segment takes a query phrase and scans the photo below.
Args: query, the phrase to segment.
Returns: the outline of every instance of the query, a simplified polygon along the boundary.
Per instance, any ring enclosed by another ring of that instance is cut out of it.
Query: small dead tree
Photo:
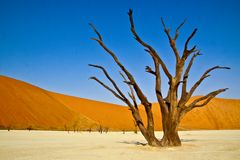
[[[74,132],[78,131],[77,127],[79,122],[79,120],[78,120],[74,121],[74,122],[72,126]]]
[[[92,132],[92,127],[91,126],[90,128],[86,130],[90,133]]]
[[[7,128],[8,131],[10,131],[12,127],[10,126],[12,125],[8,125]]]
[[[176,62],[174,75],[171,74],[165,64],[161,57],[154,48],[144,41],[142,39],[136,32],[131,8],[128,13],[131,31],[137,42],[144,47],[145,51],[150,55],[154,64],[153,70],[150,66],[146,66],[146,72],[150,73],[155,79],[155,92],[160,108],[162,116],[163,136],[161,140],[159,140],[155,137],[154,130],[154,124],[152,108],[152,103],[150,102],[142,91],[132,75],[119,60],[113,51],[106,46],[101,35],[93,24],[90,24],[91,27],[98,37],[99,38],[91,38],[94,40],[110,55],[121,70],[120,74],[123,77],[124,81],[128,86],[130,91],[128,94],[130,98],[126,97],[115,82],[110,76],[103,66],[90,64],[89,66],[102,70],[107,79],[112,83],[113,89],[105,84],[96,77],[89,77],[101,85],[115,96],[126,104],[130,109],[133,117],[140,131],[150,146],[181,146],[181,141],[178,134],[178,127],[180,122],[184,115],[193,109],[198,107],[202,107],[209,103],[215,96],[227,90],[227,88],[216,90],[207,94],[207,95],[200,97],[191,102],[189,101],[195,91],[206,78],[210,76],[210,72],[217,69],[231,69],[227,67],[216,66],[206,70],[197,82],[192,86],[190,90],[187,90],[188,79],[190,70],[196,57],[201,55],[196,46],[189,48],[189,43],[196,33],[198,29],[194,29],[193,31],[187,39],[184,45],[184,49],[182,54],[180,54],[176,46],[176,41],[178,37],[180,28],[184,25],[185,21],[180,24],[175,31],[174,36],[171,36],[170,31],[167,27],[162,18],[161,21],[165,32],[168,38],[170,46],[174,53]],[[144,124],[139,112],[135,94],[136,94],[141,103],[144,107],[147,118],[147,125]],[[167,94],[164,98],[161,88],[162,71],[168,79],[168,84],[169,88]],[[178,96],[178,91],[182,92],[179,98]],[[189,63],[185,62],[191,57]]]
[[[103,132],[103,126],[101,125],[99,125],[98,131],[101,135]]]
[[[104,130],[106,134],[108,133],[109,129],[109,127],[105,127]]]
[[[26,128],[29,132],[33,129],[31,125]]]

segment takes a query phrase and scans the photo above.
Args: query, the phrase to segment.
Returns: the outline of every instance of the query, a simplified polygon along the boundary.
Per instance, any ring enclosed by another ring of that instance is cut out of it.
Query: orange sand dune
[[[73,111],[57,100],[47,91],[29,84],[25,83],[21,81],[6,77],[0,75],[0,126],[4,128],[9,128],[22,129],[30,127],[37,129],[60,129],[69,128],[75,125],[76,127],[80,128],[84,128],[87,126],[95,124],[96,123],[85,116],[79,113],[78,114]]]
[[[186,114],[184,118],[183,118],[179,127],[180,130],[194,130],[207,129],[205,130],[214,129],[240,129],[240,100],[230,99],[214,98],[209,104],[203,107],[195,109]],[[155,115],[155,119],[160,119],[161,117],[159,113],[159,105],[154,103],[153,107],[154,115]],[[161,128],[161,123],[157,122],[157,124],[155,121],[156,127],[157,129]],[[196,98],[197,97],[193,97],[192,100]]]
[[[123,106],[112,104],[101,102],[85,99],[69,96],[64,95],[55,93],[51,93],[54,97],[70,108],[77,112],[85,115],[93,120],[97,122],[104,127],[106,127],[112,130],[133,130],[134,128],[134,122],[132,116],[131,118],[131,113],[128,109],[128,108]]]
[[[188,113],[183,119],[179,127],[180,130],[187,130],[212,129],[240,129],[240,100],[228,99],[215,98],[209,104],[204,107],[195,109]],[[132,117],[130,112],[127,107],[120,106],[106,103],[83,99],[75,97],[52,93],[54,96],[67,106],[73,109],[78,112],[83,114],[96,121],[103,125],[115,130],[133,130],[135,129]],[[161,130],[162,126],[161,121],[161,117],[158,103],[154,103],[153,108],[155,124],[157,130]],[[146,121],[146,116],[144,110],[141,105],[139,108],[144,121]]]
[[[8,77],[0,76],[0,125],[4,128],[9,127],[21,129],[26,128],[30,126],[36,129],[63,129],[66,127],[70,129],[77,125],[77,128],[82,129],[96,128],[98,124],[111,130],[134,130],[135,128],[131,114],[127,107],[101,102],[79,98],[56,93],[50,92],[29,84]],[[179,128],[183,130],[198,129],[240,129],[240,100],[224,99],[216,98],[206,106],[192,111],[187,114],[182,121]],[[158,104],[153,104],[153,108],[156,127],[157,131],[161,129],[161,119]],[[140,112],[143,116],[143,119],[146,120],[144,109],[140,106]]]

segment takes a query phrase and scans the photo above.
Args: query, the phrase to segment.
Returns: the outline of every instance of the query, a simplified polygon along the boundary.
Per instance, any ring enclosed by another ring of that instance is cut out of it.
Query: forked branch
[[[133,87],[141,102],[145,107],[147,107],[151,106],[151,104],[143,93],[142,91],[136,82],[134,78],[130,72],[123,66],[114,53],[114,52],[107,48],[102,40],[102,38],[101,34],[97,31],[96,27],[93,24],[89,25],[93,28],[94,32],[98,35],[98,39],[96,38],[91,38],[96,41],[97,41],[102,48],[109,54],[110,54],[112,58],[113,58],[115,62],[121,69],[126,75],[133,86]]]
[[[194,92],[202,82],[203,80],[210,76],[209,73],[214,70],[219,69],[231,69],[228,67],[214,66],[216,67],[213,67],[204,72],[204,73],[201,77],[193,86],[190,90],[187,96],[187,100],[189,100],[191,96],[192,96]]]
[[[122,97],[112,89],[105,84],[97,78],[95,77],[90,77],[89,79],[95,80],[97,82],[101,85],[106,89],[109,91],[116,97],[122,101],[125,102],[125,99]]]
[[[146,66],[145,71],[152,74],[156,76],[156,72],[152,70],[153,69],[149,66]]]
[[[97,65],[89,64],[89,66],[97,68],[102,70],[104,74],[107,78],[112,84],[117,91],[123,99],[127,99],[120,89],[119,88],[115,82],[110,76],[104,67]]]
[[[169,81],[172,77],[172,76],[169,72],[165,64],[155,50],[150,45],[145,42],[140,38],[135,30],[135,28],[132,14],[132,10],[130,9],[128,13],[130,22],[131,30],[132,34],[133,34],[135,39],[143,46],[149,50],[148,52],[156,63],[160,63],[164,72],[169,79]]]
[[[129,106],[132,111],[134,109],[131,103],[128,99],[119,88],[115,82],[110,76],[107,71],[106,71],[104,67],[97,65],[89,64],[89,66],[100,69],[102,70],[104,74],[107,78],[112,84],[117,92],[116,92],[111,88],[98,79],[99,78],[94,77],[90,77],[90,79],[92,79],[99,83],[101,85],[109,91],[116,97],[122,101],[127,105]],[[135,102],[134,105],[135,107]]]
[[[194,108],[198,107],[202,107],[206,105],[215,97],[219,94],[227,90],[229,88],[223,88],[225,89],[221,89],[211,92],[208,94],[202,97],[196,99],[191,103],[187,106],[185,110],[188,111],[192,110]],[[199,105],[199,102],[203,102],[201,103]]]
[[[175,55],[176,59],[176,60],[179,64],[180,58],[179,53],[176,47],[176,41],[178,37],[179,33],[179,31],[186,21],[185,19],[177,28],[175,32],[175,34],[173,38],[171,37],[170,33],[170,29],[166,27],[166,25],[162,17],[161,20],[161,21],[164,28],[164,32],[165,32],[167,36],[171,47]]]
[[[191,39],[193,38],[197,31],[197,28],[195,28],[191,34],[187,39],[184,46],[184,51],[181,59],[186,60],[190,54],[196,51],[195,48],[196,50],[196,45],[192,48],[190,50],[188,49],[188,45]]]
[[[182,83],[182,89],[181,98],[179,102],[179,106],[183,106],[182,105],[185,101],[187,97],[186,98],[187,94],[187,84],[190,70],[196,57],[200,55],[202,55],[198,52],[194,54],[191,59],[190,62],[189,62],[187,67],[184,73]]]
[[[178,37],[179,33],[179,31],[184,24],[185,24],[186,20],[186,18],[177,28],[175,32],[174,39],[176,41]]]
[[[136,99],[132,85],[133,84],[126,83],[128,86],[130,90],[130,93],[128,92],[129,97],[131,98],[134,104],[134,106],[137,110],[138,108],[138,107]],[[129,81],[127,79],[122,72],[119,72],[122,77],[124,79],[124,83],[125,82]]]

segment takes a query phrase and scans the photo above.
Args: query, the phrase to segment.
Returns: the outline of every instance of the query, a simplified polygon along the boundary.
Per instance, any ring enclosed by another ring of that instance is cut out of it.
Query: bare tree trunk
[[[132,112],[132,114],[139,129],[142,134],[146,140],[148,144],[148,145],[153,146],[161,146],[161,144],[159,140],[155,137],[154,131],[154,127],[149,127],[150,126],[149,124],[147,129],[146,127],[145,127],[140,116],[138,111],[134,111],[136,112]],[[147,123],[154,124],[153,121],[152,122],[149,122]],[[153,116],[152,119],[153,120]]]
[[[161,141],[161,145],[164,146],[181,146],[181,141],[178,134],[178,128],[180,121],[178,116],[177,118],[169,115],[165,116],[161,116],[163,117],[162,124],[163,122],[163,136]]]

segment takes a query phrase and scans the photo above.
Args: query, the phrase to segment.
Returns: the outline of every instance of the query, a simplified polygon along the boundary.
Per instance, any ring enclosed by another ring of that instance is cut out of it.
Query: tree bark
[[[137,125],[140,131],[146,140],[148,144],[148,145],[157,147],[160,146],[161,146],[161,144],[159,140],[155,137],[154,130],[145,127],[140,116],[139,112],[132,112],[132,114]]]
[[[163,117],[162,121],[163,125],[163,136],[161,140],[161,145],[165,147],[168,146],[181,146],[181,141],[178,134],[178,128],[180,120],[179,119],[179,115],[176,119],[176,117],[166,116],[161,116]],[[165,117],[167,118],[164,118]]]

